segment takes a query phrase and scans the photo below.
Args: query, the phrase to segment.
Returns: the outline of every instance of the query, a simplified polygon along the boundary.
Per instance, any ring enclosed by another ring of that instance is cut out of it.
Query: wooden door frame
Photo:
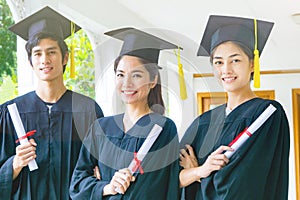
[[[215,103],[217,104],[221,104],[226,102],[227,98],[227,93],[225,92],[201,92],[197,93],[197,111],[198,115],[199,115],[208,110],[209,107]],[[275,91],[273,90],[262,90],[253,92],[259,97],[269,99],[275,99]]]
[[[300,106],[298,103],[298,99],[300,99],[300,89],[292,89],[292,104],[293,114],[294,134],[294,140],[295,160],[295,169],[296,189],[296,199],[300,199],[300,124],[298,123],[299,121],[300,116],[299,109],[300,111]]]

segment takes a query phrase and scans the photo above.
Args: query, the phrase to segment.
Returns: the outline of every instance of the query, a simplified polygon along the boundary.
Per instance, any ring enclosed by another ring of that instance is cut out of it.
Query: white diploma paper
[[[149,151],[155,141],[159,135],[162,129],[162,127],[156,124],[155,124],[142,145],[136,155],[137,159],[141,162]],[[133,159],[128,168],[131,172],[132,174],[136,171],[133,171],[136,165],[138,164],[135,159]]]
[[[227,158],[230,158],[234,153],[237,150],[243,145],[246,140],[252,136],[256,130],[260,128],[263,123],[274,113],[276,109],[271,103],[258,118],[245,130],[240,133],[240,134],[228,145],[234,149],[234,151],[226,151],[225,154]]]
[[[11,117],[17,134],[18,136],[18,138],[24,137],[26,134],[25,130],[20,117],[19,114],[17,107],[15,103],[12,104],[7,106]],[[32,171],[38,169],[38,168],[37,164],[35,160],[31,160],[28,164],[29,170]],[[23,144],[29,142],[27,138],[25,138],[20,140],[20,144]]]
[[[146,138],[144,142],[137,153],[136,156],[140,163],[137,163],[137,162],[134,158],[131,162],[128,168],[131,172],[133,174],[137,171],[134,169],[138,169],[138,167],[137,165],[141,164],[142,160],[143,160],[157,138],[162,130],[162,127],[156,124],[154,124],[154,125],[150,132]],[[116,192],[120,193],[120,192],[119,188],[115,188]]]

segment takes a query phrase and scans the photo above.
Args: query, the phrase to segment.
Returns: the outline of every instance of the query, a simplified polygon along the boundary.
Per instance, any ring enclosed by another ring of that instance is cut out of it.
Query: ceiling
[[[229,15],[254,18],[276,22],[261,57],[261,70],[268,70],[291,69],[300,69],[300,63],[298,59],[300,55],[300,24],[296,24],[291,15],[295,13],[300,13],[300,0],[210,0],[206,1],[200,0],[119,0],[88,0],[84,1],[62,0],[57,0],[57,8],[66,12],[74,18],[82,28],[93,32],[103,39],[103,32],[113,29],[129,26],[136,27],[157,35],[182,46],[184,48],[183,55],[197,66],[208,65],[208,58],[196,57],[196,52],[208,19],[209,14],[225,15]],[[189,72],[195,69],[190,67]]]

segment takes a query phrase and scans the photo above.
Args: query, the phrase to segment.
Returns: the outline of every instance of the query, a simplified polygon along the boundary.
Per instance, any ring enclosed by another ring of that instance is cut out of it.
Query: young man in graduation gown
[[[192,161],[196,158],[196,162],[189,162],[192,167],[187,166],[180,173],[181,186],[185,188],[187,199],[236,200],[251,200],[255,199],[264,200],[283,200],[288,198],[289,156],[290,141],[289,126],[286,114],[281,104],[277,101],[258,98],[249,86],[254,73],[260,73],[257,67],[258,56],[262,51],[273,27],[273,23],[265,21],[236,17],[212,15],[209,19],[198,53],[199,56],[209,56],[216,77],[226,91],[228,99],[226,103],[206,112],[195,119],[186,132],[181,142],[183,149],[186,144],[187,150],[182,149],[180,156],[182,163]],[[270,104],[277,109],[248,140],[240,148],[235,149],[228,146],[235,138],[255,121]],[[233,152],[232,158],[224,155],[224,150]],[[256,83],[259,79],[254,76],[254,86],[257,87]]]
[[[97,200],[106,199],[154,200],[175,200],[180,198],[178,173],[179,173],[178,153],[179,149],[179,144],[176,126],[172,120],[164,116],[165,108],[162,97],[158,61],[160,50],[167,49],[176,49],[177,46],[140,30],[132,28],[122,28],[105,33],[108,35],[124,41],[120,55],[115,61],[114,69],[115,73],[116,89],[122,101],[125,105],[125,112],[117,115],[105,117],[97,120],[90,129],[79,156],[78,161],[73,174],[70,189],[71,198],[75,200],[93,199]],[[162,128],[153,144],[147,143],[151,130],[156,124]],[[95,166],[99,166],[101,178],[97,179],[94,175],[93,170]],[[149,147],[149,151],[139,152],[143,149],[148,149],[144,146]],[[134,159],[134,167],[128,167]],[[139,157],[140,153],[145,156],[144,160]]]
[[[64,41],[71,33],[71,22],[66,18],[49,7],[45,7],[37,12],[14,25],[9,29],[27,41],[26,48],[28,55],[28,59],[37,77],[37,83],[36,90],[2,104],[0,110],[0,199],[27,199],[37,200],[46,199],[57,200],[61,199],[64,200],[69,199],[69,193],[68,191],[72,173],[75,166],[82,143],[82,140],[89,127],[95,119],[103,116],[102,110],[96,102],[90,98],[71,91],[66,88],[63,82],[63,73],[67,64],[69,55],[67,46]],[[25,131],[27,132],[36,131],[33,136],[28,136],[29,143],[24,144],[20,144],[11,119],[7,106],[13,103],[16,103]],[[39,168],[30,172],[27,165],[34,158]],[[76,24],[76,31],[80,29]]]

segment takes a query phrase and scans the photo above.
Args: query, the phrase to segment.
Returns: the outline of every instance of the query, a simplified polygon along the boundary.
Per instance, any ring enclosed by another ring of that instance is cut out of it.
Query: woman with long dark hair
[[[206,112],[193,121],[180,143],[187,147],[180,150],[181,165],[184,169],[180,173],[180,187],[186,187],[186,199],[201,199],[224,200],[241,199],[245,200],[258,199],[263,200],[267,199],[278,200],[287,199],[288,193],[289,135],[289,126],[285,112],[281,104],[274,100],[263,99],[256,96],[250,85],[254,72],[254,87],[259,86],[259,78],[258,57],[261,53],[272,29],[273,23],[254,19],[226,16],[211,15],[209,19],[198,53],[199,56],[209,56],[216,77],[227,93],[228,99],[226,103]],[[248,127],[270,106],[276,110],[254,133],[248,132]],[[241,137],[250,137],[238,148],[233,147]]]
[[[114,69],[115,74],[116,90],[121,99],[125,104],[125,112],[114,116],[107,117],[97,120],[91,128],[82,148],[77,165],[74,172],[70,189],[71,198],[76,199],[157,199],[165,200],[170,199],[179,199],[179,180],[178,176],[179,170],[178,155],[176,155],[179,150],[179,144],[176,127],[173,121],[167,117],[163,116],[165,108],[163,101],[161,90],[161,84],[158,63],[159,50],[177,48],[176,46],[139,30],[130,28],[126,28],[106,33],[106,34],[124,41],[120,56],[115,60]],[[150,143],[153,127],[159,127],[160,131],[155,132],[157,137],[153,139],[154,143]],[[95,178],[93,170],[95,166],[98,166],[100,173],[100,178]]]

